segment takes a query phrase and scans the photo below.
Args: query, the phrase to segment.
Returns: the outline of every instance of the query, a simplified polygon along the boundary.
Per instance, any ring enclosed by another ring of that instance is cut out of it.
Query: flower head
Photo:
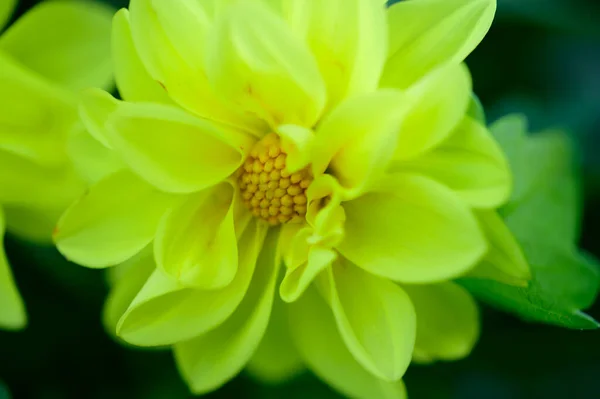
[[[411,360],[459,359],[470,351],[478,334],[477,310],[469,294],[449,281],[470,271],[487,254],[487,239],[474,210],[493,210],[505,201],[511,188],[507,162],[484,125],[467,113],[472,100],[470,76],[462,61],[481,40],[493,19],[495,0],[417,0],[399,3],[388,9],[378,0],[331,0],[171,1],[131,0],[129,10],[120,10],[113,20],[113,46],[117,83],[123,102],[99,90],[89,91],[81,107],[81,117],[92,134],[121,158],[127,167],[99,182],[64,214],[54,235],[58,247],[69,259],[90,267],[118,266],[106,315],[107,322],[124,341],[143,346],[173,345],[180,370],[195,393],[216,389],[250,362],[250,369],[262,377],[273,372],[272,354],[281,354],[276,363],[285,362],[284,337],[288,329],[304,363],[340,391],[359,397],[401,397],[405,391],[400,380]],[[286,267],[279,285],[281,260]]]

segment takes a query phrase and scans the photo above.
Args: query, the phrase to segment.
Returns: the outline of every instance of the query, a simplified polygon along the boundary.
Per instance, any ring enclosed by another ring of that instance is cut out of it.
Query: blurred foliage
[[[22,333],[0,332],[0,399],[12,398],[56,399],[144,398],[188,398],[189,394],[179,377],[169,352],[137,350],[123,347],[111,340],[101,327],[101,309],[106,290],[103,273],[68,264],[53,249],[35,247],[9,237],[6,241],[8,255],[30,314],[30,326]],[[541,131],[551,127],[566,128],[582,154],[584,211],[580,244],[590,253],[600,257],[600,92],[600,3],[596,0],[498,0],[498,16],[487,38],[468,60],[474,79],[475,89],[485,109],[490,122],[507,113],[522,112],[529,118],[531,131]],[[405,378],[411,399],[499,399],[552,398],[589,399],[600,398],[600,334],[592,331],[576,331],[522,322],[515,318],[484,307],[482,339],[469,359],[454,363],[411,367]],[[338,398],[329,388],[307,373],[284,385],[275,387],[259,385],[243,374],[208,398]],[[38,1],[21,0],[17,16]],[[593,318],[600,319],[600,303],[596,303],[588,312]],[[109,0],[116,7],[126,6],[127,1]]]

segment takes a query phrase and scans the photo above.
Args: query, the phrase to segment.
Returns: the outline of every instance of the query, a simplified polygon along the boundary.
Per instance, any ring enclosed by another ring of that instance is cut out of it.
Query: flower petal
[[[122,98],[127,101],[154,102],[170,104],[171,100],[163,87],[149,75],[138,55],[132,38],[129,15],[128,9],[122,9],[117,12],[113,18],[111,46],[112,44],[113,61],[115,78],[119,92]]]
[[[324,108],[326,100],[326,89],[315,60],[306,45],[296,37],[280,17],[259,2],[235,2],[217,21],[207,45],[206,72],[214,90],[227,101],[241,107],[247,111],[257,115],[269,123],[272,128],[282,124],[295,124],[305,127],[311,127],[315,124]]]
[[[492,22],[496,8],[496,0],[420,0],[399,2],[388,8],[389,42],[389,51],[388,60],[384,69],[381,85],[385,87],[406,88],[433,69],[447,63],[460,63],[476,47],[486,34]]]
[[[57,222],[67,206],[72,202],[72,200],[58,207],[53,206],[45,207],[33,207],[21,204],[3,204],[6,220],[6,228],[12,235],[39,245],[53,245],[52,240],[52,233]]]
[[[485,127],[469,117],[466,117],[448,139],[437,148],[421,157],[405,163],[400,162],[393,166],[393,170],[406,171],[426,175],[442,183],[453,190],[467,203],[472,207],[489,209],[498,207],[507,201],[512,187],[511,173],[506,158],[494,139]]]
[[[234,223],[234,202],[239,194],[226,182],[190,196],[182,205],[173,209],[165,215],[158,228],[154,243],[155,256],[159,269],[182,285],[207,290],[226,287],[233,279],[238,269],[237,242]]]
[[[471,79],[468,69],[462,64],[458,64],[439,69],[429,74],[408,89],[406,93],[411,105],[399,134],[398,143],[394,158],[398,160],[406,160],[424,153],[437,145],[449,136],[463,119],[470,100],[471,90]]]
[[[250,136],[214,124],[210,122],[193,116],[175,107],[157,104],[121,102],[110,116],[105,133],[110,137],[109,141],[112,147],[134,171],[147,181],[164,191],[180,193],[196,192],[220,182],[231,174],[242,164],[243,154],[251,148],[253,141]]]
[[[405,101],[405,96],[399,91],[389,89],[379,91],[348,99],[330,113],[320,125],[317,130],[313,150],[313,171],[315,176],[322,174],[329,167],[333,173],[344,187],[359,192],[376,176],[382,174],[390,162],[396,147],[398,132],[404,117]]]
[[[433,285],[413,285],[403,286],[415,308],[418,317],[416,340],[414,352],[414,359],[421,363],[427,363],[439,360],[449,361],[464,358],[470,353],[478,338],[480,329],[478,308],[473,298],[465,289],[454,283],[447,282]]]
[[[254,222],[244,233],[239,242],[239,269],[233,281],[227,287],[216,290],[203,290],[184,287],[166,276],[159,270],[155,271],[135,298],[119,322],[116,333],[124,340],[137,346],[155,346],[168,345],[191,339],[218,326],[231,316],[246,294],[255,269],[258,255],[266,234],[266,229]]]
[[[303,359],[311,370],[328,384],[346,396],[353,398],[366,399],[406,399],[406,392],[402,381],[390,382],[380,380],[364,369],[355,359],[344,344],[326,304],[313,289],[309,289],[300,299],[289,306],[290,329],[295,343]]]
[[[334,105],[345,97],[374,91],[377,87],[387,55],[387,28],[384,3],[370,0],[349,0],[317,1],[293,0],[283,2],[283,13],[292,29],[307,42],[316,59],[327,86],[329,104]]]
[[[406,174],[394,174],[383,181],[378,190],[343,204],[346,212],[345,239],[338,248],[343,255],[359,266],[372,273],[398,281],[409,283],[430,283],[457,277],[473,267],[486,251],[486,242],[474,216],[466,204],[451,191],[442,185],[423,176]]]
[[[297,351],[291,338],[288,317],[288,307],[280,300],[275,296],[271,317],[266,331],[259,346],[247,365],[247,371],[254,377],[264,382],[271,384],[280,384],[291,379],[304,369],[304,365]]]
[[[90,188],[89,192],[67,209],[59,221],[54,233],[54,240],[60,252],[71,261],[88,267],[99,268],[116,265],[130,258],[150,243],[154,236],[160,219],[173,203],[175,197],[158,191],[128,171],[122,170],[109,176]]]
[[[0,5],[0,32],[2,29],[10,19],[12,15],[16,5],[16,0],[4,0]]]
[[[337,257],[337,253],[333,250],[325,248],[311,248],[308,252],[308,258],[306,262],[295,268],[287,268],[285,276],[280,285],[280,296],[286,302],[292,302],[298,299],[304,292],[317,275],[331,265]]]
[[[110,56],[110,35],[112,11],[109,7],[98,4],[75,1],[42,2],[17,20],[0,38],[0,50],[10,55],[23,65],[61,86],[74,90],[78,90],[88,87],[102,87],[108,89],[112,88],[112,68]]]
[[[416,321],[415,312],[408,296],[399,286],[385,279],[371,275],[342,258],[322,275],[318,285],[331,307],[342,338],[351,353],[362,366],[378,378],[388,381],[397,381],[401,379],[410,362],[415,341]]]
[[[24,305],[22,300],[15,285],[4,250],[3,246],[0,244],[0,328],[5,329],[15,330],[24,328],[27,323],[27,317]],[[5,225],[4,216],[1,206],[0,208],[0,243],[3,241]]]
[[[279,258],[276,254],[277,242],[277,233],[272,230],[258,259],[256,270],[246,296],[232,316],[224,323],[217,328],[205,334],[191,340],[175,344],[174,348],[176,361],[181,373],[194,394],[202,394],[216,389],[232,378],[245,366],[256,350],[266,330],[271,312],[279,266]]]

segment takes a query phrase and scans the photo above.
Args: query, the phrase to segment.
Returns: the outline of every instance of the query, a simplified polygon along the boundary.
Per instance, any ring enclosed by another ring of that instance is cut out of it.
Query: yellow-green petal
[[[420,363],[427,363],[439,360],[448,361],[457,360],[465,357],[470,353],[478,338],[480,329],[479,322],[479,314],[476,302],[466,290],[458,285],[450,282],[431,285],[406,285],[402,287],[408,293],[416,311],[418,321],[414,354],[414,360]]]
[[[28,241],[43,245],[52,245],[52,233],[56,224],[64,210],[72,200],[59,206],[38,207],[25,204],[4,204],[4,209],[6,221],[6,228],[12,235]],[[44,195],[39,193],[36,195]]]
[[[16,3],[17,0],[3,0],[0,4],[0,31],[4,28],[5,24],[9,21],[13,13]]]
[[[415,311],[408,296],[399,286],[385,279],[375,276],[360,269],[344,259],[340,259],[320,277],[319,288],[331,306],[341,337],[356,360],[368,371],[378,378],[388,381],[397,381],[401,379],[409,365],[415,341],[416,322]]]
[[[383,180],[377,190],[343,204],[346,212],[345,237],[339,247],[340,252],[352,262],[370,272],[397,281],[411,283],[432,283],[458,277],[473,267],[487,251],[486,241],[474,215],[465,203],[452,191],[439,183],[424,176],[398,173]]]
[[[15,330],[24,328],[27,323],[27,317],[23,302],[18,292],[2,245],[0,245],[0,329],[6,329]],[[0,208],[0,243],[3,241],[5,225],[4,216],[1,206]]]
[[[154,236],[160,219],[173,203],[174,197],[157,190],[127,170],[121,170],[107,177],[90,188],[88,192],[67,209],[59,221],[54,233],[54,240],[60,252],[71,261],[88,267],[99,268],[116,265],[130,258],[150,243]]]
[[[228,102],[242,108],[246,111],[257,115],[269,123],[272,128],[282,124],[294,124],[310,128],[316,123],[326,103],[326,89],[315,60],[308,48],[290,29],[280,17],[259,2],[235,2],[217,21],[207,44],[206,65],[206,72],[214,90]]]
[[[326,304],[319,296],[314,289],[310,289],[296,302],[290,305],[289,317],[292,336],[298,350],[309,368],[319,377],[332,387],[348,397],[360,399],[406,399],[406,392],[403,381],[389,382],[378,379],[362,367],[348,350],[344,344],[337,330],[333,317]]]
[[[114,71],[117,87],[122,98],[127,101],[141,101],[165,103],[172,103],[165,89],[155,80],[148,73],[141,61],[133,42],[130,25],[129,12],[127,9],[122,9],[113,16],[112,33],[112,51]]]
[[[276,255],[277,241],[277,232],[272,230],[266,239],[264,247],[258,259],[255,273],[247,293],[237,309],[231,317],[216,329],[191,340],[175,344],[174,348],[176,361],[180,371],[191,390],[195,394],[201,394],[215,390],[240,372],[255,352],[265,332],[270,317],[280,261]]]
[[[461,199],[473,207],[486,209],[497,208],[508,200],[512,187],[512,177],[507,161],[502,151],[486,127],[466,116],[450,137],[432,151],[414,160],[405,163],[399,162],[392,166],[394,170],[417,173],[426,175],[442,183],[457,193]]]
[[[485,36],[492,22],[496,8],[496,0],[420,0],[416,1],[401,1],[388,8],[389,42],[389,52],[381,83],[382,87],[391,87],[406,88],[432,70],[447,63],[461,63]]]
[[[58,85],[74,90],[78,90],[88,87],[102,87],[108,89],[112,86],[112,68],[110,54],[110,37],[112,10],[108,7],[95,3],[76,1],[72,0],[43,2],[32,9],[16,21],[0,38],[0,50],[9,54],[22,64]]]

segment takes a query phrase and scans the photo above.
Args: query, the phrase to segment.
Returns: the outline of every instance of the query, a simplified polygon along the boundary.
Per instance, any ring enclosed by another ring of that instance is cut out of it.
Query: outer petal
[[[463,119],[469,103],[471,91],[471,79],[468,69],[462,64],[458,64],[439,69],[429,74],[408,89],[406,94],[411,105],[399,134],[398,142],[394,158],[398,160],[404,160],[412,158],[423,153],[437,145],[449,136]]]
[[[389,55],[380,84],[384,87],[406,88],[430,71],[446,63],[460,63],[476,47],[486,34],[492,22],[496,8],[496,0],[421,0],[399,2],[388,9],[389,39]]]
[[[101,87],[109,89],[112,85],[112,70],[110,56],[110,33],[112,10],[107,7],[92,3],[83,3],[79,1],[53,1],[40,4],[20,18],[0,37],[0,50],[9,54],[25,66],[61,86],[76,90],[88,87]]]
[[[224,183],[191,196],[179,207],[172,209],[163,219],[158,229],[154,243],[155,257],[159,268],[173,279],[184,285],[200,289],[213,289],[225,287],[233,280],[238,269],[237,241],[234,223],[234,202],[239,195],[229,183]]]
[[[264,239],[266,230],[254,223],[245,232],[239,243],[239,269],[233,281],[227,287],[216,290],[202,290],[183,287],[157,270],[150,278],[133,301],[119,322],[117,332],[120,337],[130,343],[142,346],[153,346],[168,345],[191,339],[216,327],[229,318],[245,296],[254,272],[258,255]]]
[[[305,39],[316,59],[327,86],[329,104],[334,105],[344,97],[373,91],[377,87],[387,55],[387,35],[385,9],[382,3],[369,0],[349,0],[317,1],[294,0],[283,2],[283,12],[293,30]]]
[[[378,190],[344,204],[347,219],[345,224],[346,236],[339,249],[342,254],[357,265],[375,274],[398,281],[410,283],[425,283],[441,281],[459,276],[474,266],[486,251],[486,242],[474,216],[465,203],[452,192],[441,184],[422,176],[405,174],[395,174],[384,180]]]
[[[109,176],[90,188],[89,192],[72,205],[62,216],[54,232],[54,240],[60,252],[70,260],[88,267],[99,268],[116,265],[130,258],[150,243],[154,236],[160,219],[173,203],[175,197],[158,191],[128,171],[124,170]]]
[[[413,172],[429,176],[444,184],[455,191],[463,200],[473,207],[480,208],[496,208],[507,201],[512,187],[512,180],[509,167],[502,151],[489,132],[485,127],[467,116],[449,138],[434,150],[412,161],[394,165],[393,170]]]
[[[214,390],[236,375],[246,364],[255,352],[265,332],[270,316],[279,266],[279,258],[276,254],[277,236],[275,232],[271,232],[259,257],[255,274],[247,294],[235,313],[224,323],[217,328],[192,340],[176,344],[174,348],[176,360],[181,373],[194,393],[200,394]]]
[[[6,220],[6,228],[12,235],[28,241],[43,245],[52,245],[52,233],[55,226],[65,208],[72,202],[72,200],[57,207],[52,206],[48,207],[32,207],[25,204],[4,204],[4,208]]]
[[[0,5],[0,31],[10,19],[14,10],[16,4],[16,0],[4,0]]]
[[[291,304],[289,313],[290,327],[294,341],[303,359],[311,370],[331,386],[348,397],[362,399],[406,399],[406,392],[402,381],[388,382],[376,378],[359,364],[345,346],[338,332],[332,316],[328,310],[327,305],[314,290],[309,290],[300,300]]]
[[[127,101],[141,101],[165,103],[171,103],[169,96],[163,87],[149,75],[138,55],[132,37],[129,17],[129,13],[127,9],[122,9],[113,17],[112,34],[112,43],[113,63],[116,83],[120,94],[123,99]]]
[[[402,378],[410,362],[415,341],[416,321],[415,312],[408,296],[398,285],[365,272],[344,260],[340,260],[324,274],[319,282],[321,290],[330,304],[339,330],[343,340],[352,354],[363,367],[377,377],[389,381],[396,381]]]
[[[27,323],[27,317],[24,305],[15,285],[3,248],[0,244],[0,328],[5,329],[19,329],[24,328]],[[5,224],[2,208],[0,208],[0,242],[3,242]]]
[[[350,98],[335,109],[329,115],[321,124],[317,130],[313,152],[313,169],[315,176],[322,174],[329,167],[343,186],[359,193],[374,177],[382,174],[389,163],[396,147],[397,137],[405,112],[405,97],[401,92],[393,90],[381,90],[376,92],[357,97]]]
[[[473,298],[465,289],[454,283],[447,282],[433,285],[413,285],[403,286],[415,308],[418,320],[416,340],[414,354],[414,360],[425,363],[441,360],[447,361],[461,359],[470,353],[478,338],[480,329],[478,308]]]
[[[131,30],[134,43],[141,60],[152,78],[160,82],[171,98],[183,107],[204,118],[231,125],[260,136],[264,131],[264,125],[253,115],[243,113],[233,106],[224,102],[214,94],[209,85],[204,68],[207,35],[214,19],[217,9],[223,6],[222,2],[215,0],[196,1],[192,0],[167,1],[139,0],[131,0],[129,8],[131,15]]]
[[[228,101],[266,120],[273,128],[281,124],[295,124],[306,127],[311,127],[315,124],[324,108],[326,100],[326,89],[315,60],[303,42],[291,32],[282,19],[259,2],[235,2],[216,23],[207,47],[206,70],[210,81],[215,91]]]

